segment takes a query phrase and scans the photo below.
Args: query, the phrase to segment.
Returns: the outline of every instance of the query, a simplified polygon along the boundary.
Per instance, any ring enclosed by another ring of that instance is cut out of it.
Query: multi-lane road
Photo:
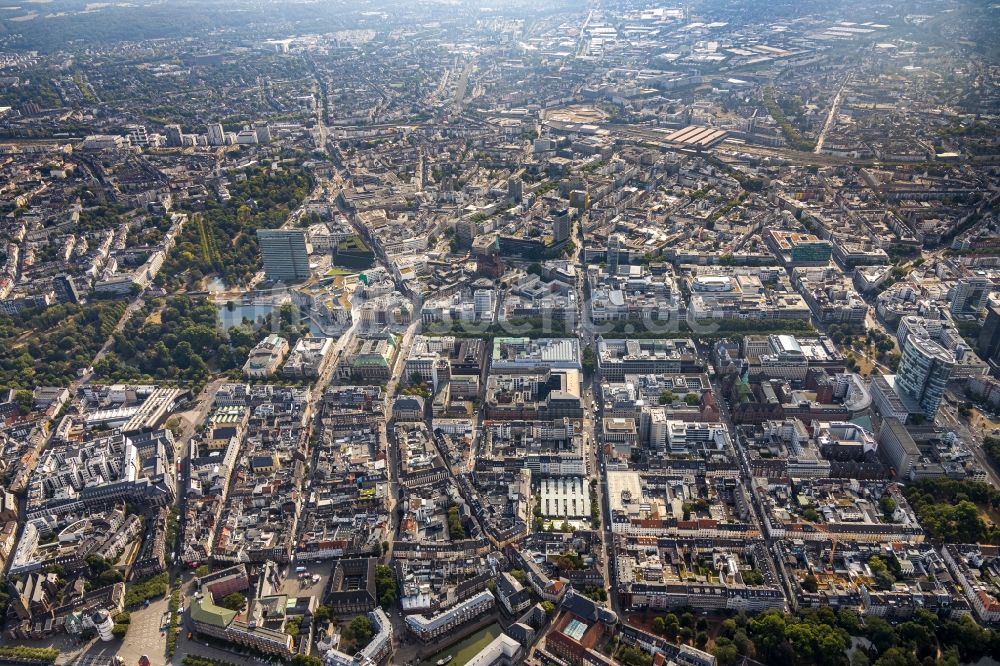
[[[1000,476],[982,448],[982,433],[973,432],[958,414],[955,399],[943,400],[939,408],[936,421],[941,425],[953,430],[958,437],[968,444],[968,447],[980,465],[986,472],[987,477],[993,486],[1000,488]]]
[[[827,133],[834,125],[844,91],[851,78],[850,73],[845,79],[843,83],[838,90],[831,104],[827,118],[817,138],[816,146],[813,152],[817,154],[821,154]]]

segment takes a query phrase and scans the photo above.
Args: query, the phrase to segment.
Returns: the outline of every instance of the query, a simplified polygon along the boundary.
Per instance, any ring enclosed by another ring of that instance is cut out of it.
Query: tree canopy
[[[234,592],[226,596],[218,603],[221,607],[236,611],[241,611],[246,602],[246,596],[239,592]]]
[[[0,387],[18,388],[31,390],[38,386],[65,386],[73,380],[78,370],[88,367],[124,313],[126,306],[124,302],[96,301],[85,305],[62,303],[40,310],[25,312],[15,316],[0,315]]]
[[[1000,527],[987,525],[980,513],[980,507],[987,509],[1000,509],[1000,491],[986,483],[945,479],[933,479],[906,486],[905,494],[921,525],[932,540],[953,543],[979,543],[1000,544]]]
[[[261,335],[244,326],[235,326],[224,332],[219,325],[216,305],[204,298],[178,296],[167,301],[161,307],[153,302],[132,317],[122,332],[115,335],[113,350],[95,366],[96,376],[109,381],[133,381],[150,380],[204,383],[214,371],[225,371],[240,367]]]

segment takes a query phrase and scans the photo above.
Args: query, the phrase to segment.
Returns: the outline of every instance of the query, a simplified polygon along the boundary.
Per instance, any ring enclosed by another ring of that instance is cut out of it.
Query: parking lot
[[[328,560],[316,562],[294,562],[289,564],[286,572],[286,576],[281,587],[281,593],[290,596],[307,596],[314,595],[321,601],[325,589],[333,568],[333,561]],[[307,576],[302,579],[297,578],[296,567],[305,567]],[[313,580],[315,576],[320,577],[314,582]]]

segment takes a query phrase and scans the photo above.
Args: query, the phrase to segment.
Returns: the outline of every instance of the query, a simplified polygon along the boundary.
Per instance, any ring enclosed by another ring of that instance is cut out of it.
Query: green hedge
[[[53,664],[59,656],[59,650],[52,648],[46,648],[22,646],[0,646],[0,657],[13,659],[45,661]]]

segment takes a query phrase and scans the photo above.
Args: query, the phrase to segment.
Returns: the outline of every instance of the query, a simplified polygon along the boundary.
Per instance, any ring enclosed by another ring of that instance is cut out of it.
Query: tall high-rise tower
[[[310,250],[307,242],[306,231],[299,229],[257,229],[257,235],[265,272],[267,279],[275,281],[291,281],[307,279],[310,275],[308,256]]]
[[[225,133],[223,127],[220,123],[215,123],[207,125],[207,139],[210,146],[220,146],[225,145]]]
[[[620,262],[622,239],[619,234],[611,234],[608,239],[606,264],[608,273],[612,275],[617,273]]]
[[[950,307],[952,314],[960,316],[965,315],[973,315],[979,312],[984,306],[992,287],[992,282],[986,275],[971,275],[958,280],[952,299]]]
[[[183,145],[183,134],[180,125],[173,124],[165,126],[166,144],[170,147],[179,147]]]
[[[927,419],[934,419],[956,362],[954,355],[938,343],[928,338],[916,335],[909,335],[903,344],[902,355],[896,378],[897,389],[919,403]]]

